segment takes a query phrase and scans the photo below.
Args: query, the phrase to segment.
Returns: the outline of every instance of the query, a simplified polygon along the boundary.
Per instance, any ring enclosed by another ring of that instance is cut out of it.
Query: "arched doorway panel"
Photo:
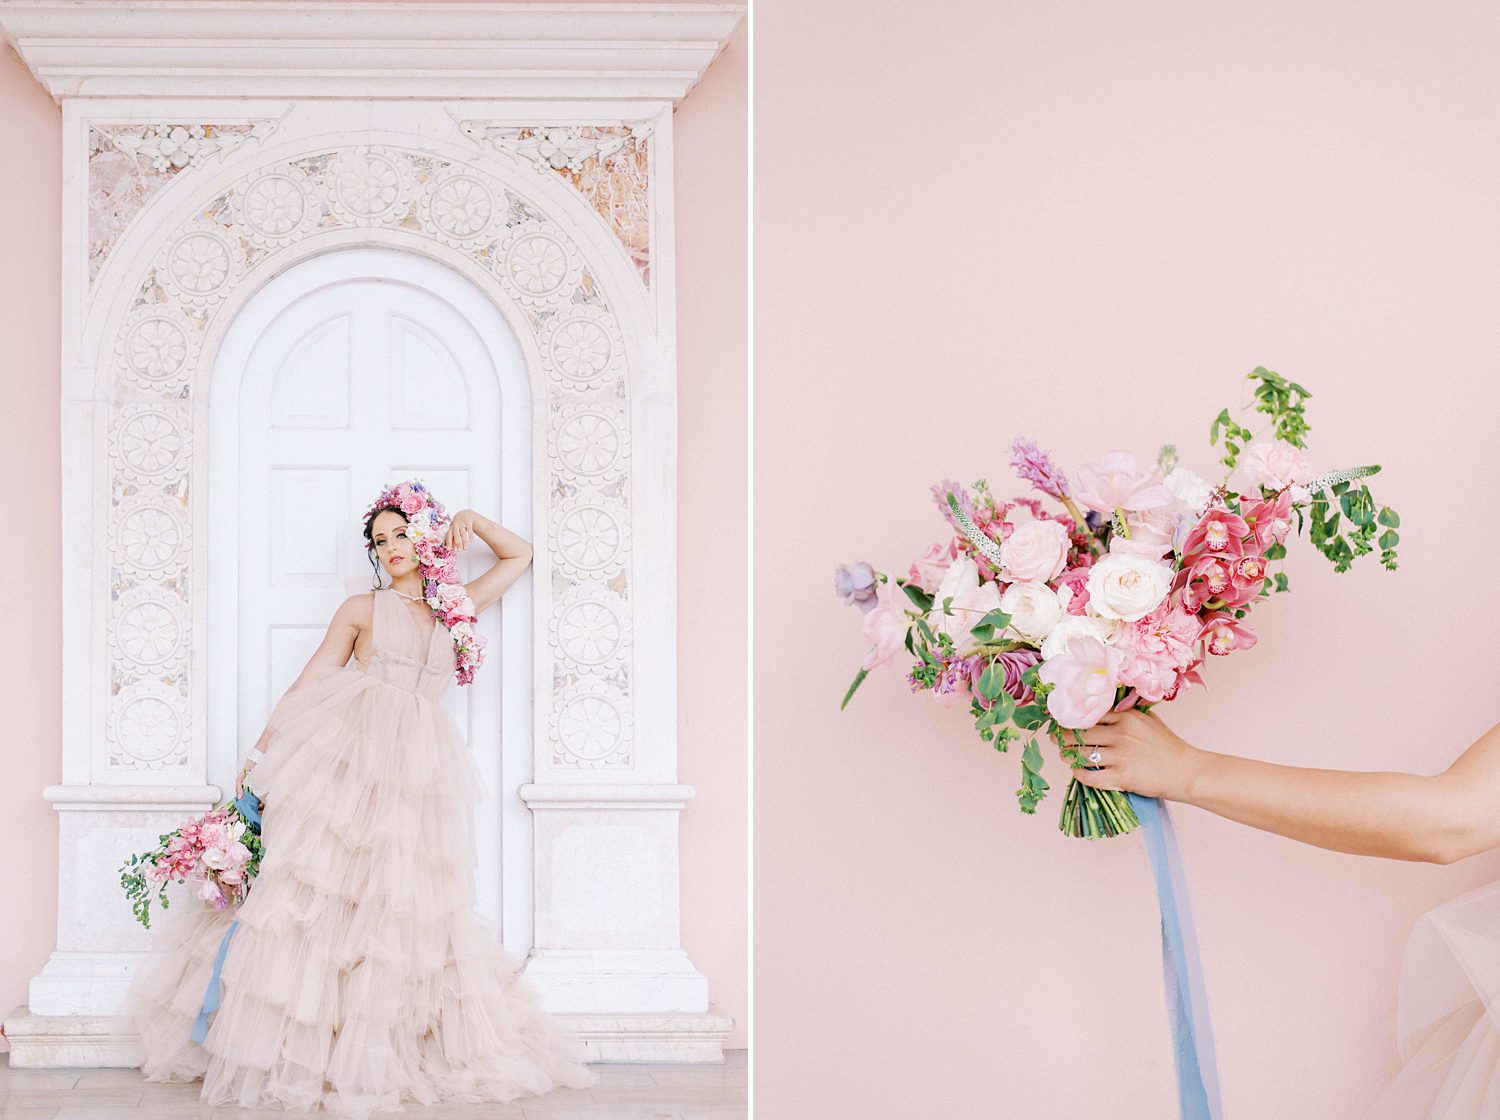
[[[476,285],[452,268],[410,250],[354,248],[316,253],[259,287],[237,313],[217,352],[208,397],[208,711],[208,773],[215,784],[228,785],[236,757],[258,737],[270,709],[320,642],[332,610],[345,596],[369,588],[372,574],[357,530],[367,501],[389,480],[416,475],[431,484],[452,512],[469,505],[512,526],[530,526],[532,405],[525,356],[504,317]],[[480,618],[479,630],[490,642],[485,668],[469,686],[451,688],[444,699],[492,793],[476,817],[476,882],[480,912],[503,927],[507,948],[524,954],[531,946],[531,819],[515,790],[531,779],[531,575],[529,571],[498,607]],[[474,577],[495,559],[480,542],[459,558],[465,579]]]

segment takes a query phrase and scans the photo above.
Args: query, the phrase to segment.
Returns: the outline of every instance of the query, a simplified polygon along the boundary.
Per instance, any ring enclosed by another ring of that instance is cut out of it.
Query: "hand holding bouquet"
[[[1292,521],[1341,572],[1378,545],[1384,568],[1395,570],[1399,520],[1392,508],[1376,507],[1363,479],[1378,472],[1378,465],[1316,475],[1305,455],[1305,388],[1263,368],[1255,369],[1254,408],[1269,420],[1255,433],[1223,410],[1210,427],[1210,444],[1224,437],[1224,479],[1215,486],[1177,464],[1175,447],[1165,446],[1149,471],[1129,451],[1111,451],[1067,477],[1031,440],[1015,440],[1011,463],[1021,477],[1062,508],[1049,511],[1036,497],[997,500],[983,479],[971,491],[946,480],[931,490],[954,535],[933,546],[896,580],[864,563],[839,566],[836,592],[865,611],[864,632],[873,645],[843,700],[844,706],[870,670],[890,661],[902,647],[916,660],[905,677],[914,692],[928,691],[942,704],[967,702],[981,739],[1004,751],[1025,732],[1018,796],[1022,812],[1032,813],[1047,791],[1037,733],[1051,737],[1076,769],[1084,730],[1108,713],[1173,700],[1183,689],[1203,682],[1199,669],[1206,657],[1252,648],[1257,639],[1244,620],[1261,599],[1290,588],[1282,566]],[[1093,838],[1128,833],[1140,824],[1124,793],[1071,781],[1065,795],[1060,828],[1069,835]],[[1236,467],[1246,476],[1244,484],[1230,485]]]
[[[259,798],[247,787],[235,800],[185,824],[177,830],[161,835],[158,847],[149,852],[131,856],[121,868],[121,881],[137,919],[149,929],[149,911],[153,890],[163,909],[171,905],[167,893],[168,882],[199,881],[197,896],[220,910],[243,903],[263,855],[260,828]]]

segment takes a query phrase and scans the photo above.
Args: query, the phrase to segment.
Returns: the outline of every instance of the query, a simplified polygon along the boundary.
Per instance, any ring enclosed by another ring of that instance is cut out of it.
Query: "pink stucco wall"
[[[755,328],[754,929],[757,1120],[1162,1118],[1175,1115],[1153,887],[1138,838],[1087,844],[1057,832],[1063,771],[1048,754],[1052,793],[1031,819],[1017,811],[1018,759],[980,744],[965,713],[909,696],[899,668],[876,671],[842,713],[837,706],[866,649],[857,614],[832,594],[834,564],[863,558],[898,574],[944,531],[929,485],[986,476],[1001,494],[1024,493],[1007,464],[1010,438],[1032,435],[1071,468],[1114,446],[1146,456],[1175,441],[1187,465],[1209,471],[1208,423],[1263,363],[1310,387],[1311,451],[1321,466],[1383,463],[1372,490],[1402,513],[1400,570],[1386,573],[1369,556],[1341,575],[1301,537],[1288,558],[1292,591],[1257,608],[1259,647],[1207,665],[1209,685],[1163,710],[1167,723],[1203,747],[1307,766],[1437,772],[1498,719],[1495,596],[1500,398],[1500,165],[1492,142],[1500,99],[1495,6],[1331,3],[871,3],[758,0],[754,94]],[[1228,1117],[1356,1120],[1397,1067],[1392,1004],[1404,937],[1421,911],[1500,875],[1500,851],[1448,866],[1381,862],[1316,849],[1173,806],[1197,909]]]
[[[746,390],[747,148],[747,33],[744,26],[676,114],[679,281],[679,597],[680,779],[697,790],[682,817],[682,935],[689,956],[708,977],[713,1002],[738,1021],[728,1046],[741,1049],[748,1041],[746,647],[726,638],[744,619],[747,566],[743,550],[725,549],[724,542],[742,535],[747,476],[742,404]],[[0,51],[0,225],[0,323],[7,439],[0,440],[0,468],[13,483],[12,513],[18,562],[10,640],[0,650],[0,709],[16,713],[0,740],[0,1017],[26,1002],[28,980],[42,968],[55,942],[57,819],[39,790],[60,780],[60,598],[69,590],[58,587],[60,246],[60,112],[7,44]]]

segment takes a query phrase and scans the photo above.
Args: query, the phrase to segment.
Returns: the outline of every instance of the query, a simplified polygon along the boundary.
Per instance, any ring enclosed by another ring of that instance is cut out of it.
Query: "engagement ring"
[[[1102,760],[1102,754],[1096,749],[1087,756],[1090,762],[1097,764]]]

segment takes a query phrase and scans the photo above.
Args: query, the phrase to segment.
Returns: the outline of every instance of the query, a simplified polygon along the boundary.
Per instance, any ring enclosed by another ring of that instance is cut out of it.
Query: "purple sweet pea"
[[[861,561],[848,565],[840,565],[836,568],[835,579],[835,591],[842,599],[845,605],[858,605],[865,614],[875,608],[877,590],[874,570],[869,563]]]

